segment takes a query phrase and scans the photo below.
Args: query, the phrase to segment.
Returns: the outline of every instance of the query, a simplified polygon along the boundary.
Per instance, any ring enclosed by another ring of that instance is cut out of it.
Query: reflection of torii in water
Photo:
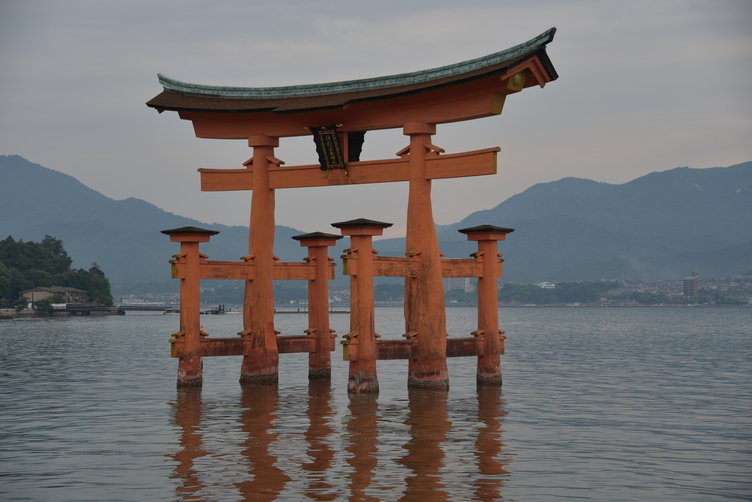
[[[240,382],[277,381],[278,353],[273,340],[275,258],[273,254],[275,189],[400,181],[409,181],[406,250],[416,268],[405,279],[406,333],[414,333],[408,384],[414,387],[448,388],[446,362],[447,348],[441,260],[431,207],[431,179],[495,174],[497,148],[449,155],[430,142],[438,124],[462,121],[500,114],[507,96],[530,86],[542,86],[558,77],[544,49],[554,36],[554,28],[529,41],[493,55],[430,70],[362,80],[271,88],[220,87],[184,83],[159,75],[164,91],[146,104],[160,111],[177,111],[181,119],[192,121],[197,138],[247,139],[254,153],[243,169],[200,169],[202,191],[253,190],[248,255],[244,258],[255,266],[254,278],[247,277],[244,308],[244,357]],[[400,127],[411,142],[391,160],[355,161],[365,131]],[[312,129],[319,137],[320,165],[286,167],[274,154],[280,138],[309,135]],[[489,334],[498,332],[498,313],[478,314],[488,323],[477,331],[486,333],[485,348],[479,363],[478,382],[485,384],[501,384],[498,338]],[[184,367],[185,383],[200,376],[200,358],[194,357],[193,367]],[[198,327],[181,326],[181,336],[199,338]],[[368,334],[369,339],[360,338],[359,345],[375,344],[374,334]],[[341,162],[346,169],[332,169]]]

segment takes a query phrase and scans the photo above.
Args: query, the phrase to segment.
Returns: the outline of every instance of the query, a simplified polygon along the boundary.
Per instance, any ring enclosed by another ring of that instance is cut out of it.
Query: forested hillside
[[[87,292],[89,302],[110,307],[113,303],[109,281],[99,266],[95,263],[87,270],[81,268],[75,269],[71,268],[72,260],[64,249],[62,241],[47,235],[39,243],[31,242],[17,241],[10,236],[0,242],[0,299],[15,301],[21,291],[37,287],[59,286],[76,288]]]
[[[442,226],[438,233],[441,249],[448,257],[465,257],[476,248],[456,230],[481,224],[489,224],[517,229],[498,248],[506,260],[504,268],[505,280],[514,282],[569,281],[601,279],[678,279],[695,270],[705,277],[720,277],[741,274],[752,269],[752,161],[730,167],[705,169],[678,168],[649,174],[626,183],[617,185],[573,178],[538,184],[502,202],[492,209],[475,212],[454,224]],[[404,253],[404,238],[377,242],[376,247],[383,255]]]

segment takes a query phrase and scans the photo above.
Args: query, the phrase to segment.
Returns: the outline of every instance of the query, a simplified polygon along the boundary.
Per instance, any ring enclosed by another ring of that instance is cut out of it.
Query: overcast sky
[[[46,167],[72,175],[91,188],[115,199],[138,197],[169,211],[208,223],[248,224],[251,192],[201,193],[197,168],[239,168],[253,154],[245,141],[196,139],[190,122],[180,120],[175,112],[158,113],[143,104],[160,92],[157,72],[185,82],[213,85],[280,86],[373,77],[437,67],[494,53],[530,39],[554,26],[559,30],[547,51],[561,78],[541,88],[530,88],[509,98],[501,116],[439,127],[433,142],[450,153],[500,146],[499,172],[496,176],[435,181],[433,195],[435,221],[442,224],[454,223],[476,210],[489,208],[535,184],[572,176],[619,184],[651,172],[686,166],[695,168],[724,167],[752,159],[752,2],[719,0],[573,1],[393,0],[367,1],[196,1],[0,0],[0,154],[17,154]],[[396,223],[391,236],[404,230],[407,190],[406,183],[282,190],[277,191],[277,223],[306,231],[332,231],[331,222],[360,217]],[[367,133],[363,159],[390,158],[409,142],[400,130]],[[313,164],[317,159],[311,138],[282,139],[275,155],[288,165]]]

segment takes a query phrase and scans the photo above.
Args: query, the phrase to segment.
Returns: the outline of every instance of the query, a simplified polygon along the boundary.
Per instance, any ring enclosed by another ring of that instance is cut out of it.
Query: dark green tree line
[[[17,299],[20,292],[31,288],[56,286],[77,288],[87,292],[89,302],[109,306],[113,304],[110,288],[110,284],[103,271],[94,263],[89,270],[71,268],[72,260],[64,249],[62,241],[48,235],[39,243],[16,241],[10,236],[0,242],[0,298],[11,300]]]
[[[506,303],[514,302],[524,304],[544,305],[562,303],[585,303],[596,302],[609,291],[619,287],[621,283],[613,281],[605,282],[560,282],[555,284],[555,289],[544,289],[532,284],[522,284],[506,283],[499,291],[499,301]]]

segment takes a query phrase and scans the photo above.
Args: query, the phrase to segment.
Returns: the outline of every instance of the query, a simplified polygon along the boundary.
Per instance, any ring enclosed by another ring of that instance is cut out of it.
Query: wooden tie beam
[[[351,331],[343,341],[343,359],[351,362],[350,391],[355,392],[366,392],[352,387],[363,380],[354,364],[366,358],[372,367],[370,378],[377,383],[374,359],[400,359],[417,360],[421,351],[421,343],[432,343],[431,337],[421,337],[419,332],[411,331],[403,335],[407,340],[380,340],[371,326],[374,315],[372,298],[373,276],[403,277],[407,278],[416,277],[422,252],[409,253],[406,257],[378,257],[372,246],[372,236],[381,234],[382,229],[392,224],[360,219],[334,224],[345,235],[357,238],[343,256],[343,274],[351,276]],[[478,327],[469,338],[445,338],[446,357],[478,356],[477,382],[482,385],[501,385],[500,354],[504,353],[504,332],[498,329],[498,279],[503,275],[501,255],[497,251],[497,241],[504,240],[514,229],[484,225],[459,230],[471,240],[478,242],[478,251],[469,259],[441,259],[442,277],[478,277],[479,306]],[[379,387],[375,382],[372,391]]]
[[[172,241],[181,243],[181,251],[171,261],[173,278],[180,280],[181,307],[180,314],[180,330],[171,337],[171,357],[179,358],[178,384],[185,387],[202,385],[201,357],[209,357],[238,355],[245,356],[251,349],[252,340],[241,331],[240,337],[230,338],[211,337],[201,329],[198,314],[200,302],[200,279],[215,279],[254,280],[256,267],[255,256],[244,256],[240,262],[207,260],[207,256],[199,252],[198,243],[207,241],[219,232],[190,227],[174,229],[163,231]],[[328,281],[334,278],[335,265],[328,256],[327,248],[335,244],[341,236],[317,232],[292,237],[308,248],[309,255],[305,262],[273,263],[273,276],[275,280],[307,280],[309,285],[309,327],[304,335],[280,336],[269,323],[265,327],[264,338],[277,354],[309,352],[309,379],[331,378],[330,353],[335,347],[333,330],[329,329],[328,304]]]

